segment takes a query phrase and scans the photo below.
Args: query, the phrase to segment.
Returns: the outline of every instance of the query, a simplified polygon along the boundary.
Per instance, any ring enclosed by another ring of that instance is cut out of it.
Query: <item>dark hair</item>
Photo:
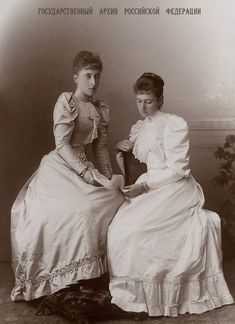
[[[163,94],[164,81],[163,80],[161,77],[153,73],[145,73],[139,78],[138,78],[133,87],[134,91],[135,94],[145,92],[151,92],[158,98],[162,96]]]
[[[100,58],[98,54],[90,52],[91,51],[80,51],[75,57],[73,63],[73,72],[74,74],[78,74],[78,73],[82,68],[87,67],[91,68],[92,69],[96,69],[100,71],[101,73],[102,69],[102,63]]]

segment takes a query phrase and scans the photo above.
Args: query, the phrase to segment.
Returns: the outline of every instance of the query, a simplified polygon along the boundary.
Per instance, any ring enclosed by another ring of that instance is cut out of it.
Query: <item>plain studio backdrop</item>
[[[99,53],[102,59],[104,68],[100,85],[96,98],[102,98],[109,104],[112,118],[109,133],[109,146],[115,172],[119,172],[114,157],[114,146],[117,141],[127,137],[131,125],[139,118],[132,89],[133,82],[144,72],[154,72],[162,76],[165,81],[165,102],[162,110],[182,115],[189,123],[191,146],[191,167],[193,175],[201,184],[205,193],[207,208],[218,212],[222,202],[227,195],[226,191],[214,187],[211,182],[217,171],[218,164],[213,155],[217,145],[222,144],[226,135],[234,132],[235,108],[235,0],[172,1],[166,0],[151,1],[129,0],[102,0],[98,1],[66,0],[2,0],[0,6],[1,17],[0,22],[0,91],[1,99],[0,120],[1,124],[0,133],[0,169],[1,173],[0,186],[0,261],[10,260],[10,209],[19,190],[37,168],[43,155],[55,147],[52,130],[52,118],[53,108],[59,94],[64,91],[73,91],[72,60],[79,50],[91,50]],[[38,8],[69,8],[93,8],[93,15],[38,15]],[[124,14],[124,8],[160,8],[160,15],[140,15]],[[166,13],[166,8],[201,8],[201,15],[171,15]],[[101,8],[118,8],[118,15],[103,15],[99,14]]]

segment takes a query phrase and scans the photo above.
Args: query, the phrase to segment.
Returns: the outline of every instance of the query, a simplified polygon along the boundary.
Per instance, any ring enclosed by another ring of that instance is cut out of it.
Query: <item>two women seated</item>
[[[162,111],[164,80],[154,73],[145,73],[135,82],[134,89],[138,108],[141,118],[131,129],[129,139],[119,142],[117,149],[123,151],[131,151],[139,161],[146,164],[147,172],[141,175],[134,184],[125,187],[106,185],[114,180],[106,143],[109,115],[108,107],[102,102],[94,102],[92,98],[97,89],[102,69],[102,63],[98,55],[84,51],[76,55],[73,66],[76,89],[74,93],[66,92],[60,95],[54,109],[54,132],[56,148],[43,158],[37,171],[23,187],[12,208],[12,234],[13,264],[15,271],[15,286],[12,292],[12,300],[30,300],[50,295],[70,285],[81,281],[100,277],[109,270],[112,302],[125,311],[140,313],[144,312],[151,316],[174,316],[185,313],[201,313],[233,302],[223,275],[219,215],[203,209],[204,197],[202,189],[190,173],[189,162],[189,141],[187,124],[183,118]],[[87,160],[86,149],[90,143],[93,148],[95,164]]]

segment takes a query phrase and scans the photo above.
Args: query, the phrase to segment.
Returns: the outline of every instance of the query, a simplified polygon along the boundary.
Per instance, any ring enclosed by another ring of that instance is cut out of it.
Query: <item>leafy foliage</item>
[[[219,168],[219,173],[213,178],[212,183],[219,187],[227,187],[231,195],[234,196],[235,194],[235,170],[234,166],[235,156],[235,135],[230,135],[225,138],[225,142],[222,148],[220,145],[215,152],[214,154],[216,158],[217,159],[218,159],[222,162]]]
[[[216,186],[221,188],[225,187],[228,189],[229,195],[228,199],[222,204],[220,213],[221,213],[222,224],[224,228],[226,228],[228,234],[235,244],[235,168],[234,164],[235,158],[235,135],[230,135],[225,138],[225,142],[223,146],[218,147],[214,154],[216,158],[222,162],[219,167],[218,174],[214,177],[212,181]]]

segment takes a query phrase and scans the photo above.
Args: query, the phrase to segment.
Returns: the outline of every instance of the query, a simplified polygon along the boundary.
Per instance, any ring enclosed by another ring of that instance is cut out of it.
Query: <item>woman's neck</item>
[[[74,93],[75,98],[82,101],[87,102],[91,100],[91,97],[85,94],[78,88],[77,88]]]

